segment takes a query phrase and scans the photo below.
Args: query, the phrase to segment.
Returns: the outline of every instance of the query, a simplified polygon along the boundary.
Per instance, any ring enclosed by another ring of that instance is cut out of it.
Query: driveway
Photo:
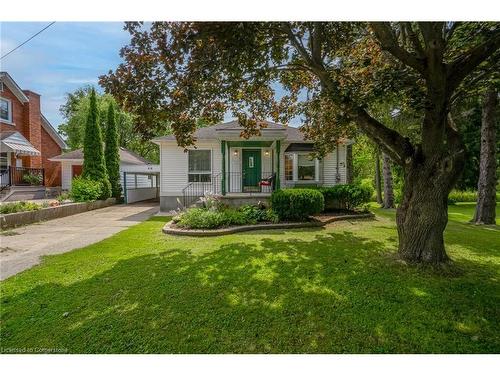
[[[140,202],[135,204],[125,205],[116,205],[79,214],[13,229],[0,235],[0,281],[40,263],[40,257],[45,255],[58,254],[66,252],[98,242],[135,224],[142,222],[159,211],[158,203],[146,202]]]

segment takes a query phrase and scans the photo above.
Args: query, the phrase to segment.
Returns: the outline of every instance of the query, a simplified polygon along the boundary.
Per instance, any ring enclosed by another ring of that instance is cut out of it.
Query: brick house
[[[56,188],[61,186],[61,170],[60,163],[49,161],[51,157],[61,154],[67,147],[65,142],[41,112],[40,95],[29,90],[22,90],[7,72],[0,72],[0,175],[1,179],[0,192],[0,200],[17,200],[45,196],[46,188]]]

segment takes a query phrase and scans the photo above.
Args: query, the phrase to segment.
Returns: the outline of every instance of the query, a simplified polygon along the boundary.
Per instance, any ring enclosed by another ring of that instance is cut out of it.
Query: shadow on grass
[[[69,285],[45,284],[18,295],[14,292],[2,298],[2,352],[18,347],[61,348],[80,353],[208,353],[397,352],[498,352],[498,298],[491,298],[498,290],[498,284],[493,278],[481,280],[481,286],[463,279],[449,279],[419,274],[416,270],[386,261],[386,243],[367,239],[347,231],[340,233],[317,233],[311,242],[299,239],[277,240],[277,231],[255,243],[237,242],[221,245],[209,252],[175,248],[160,253],[140,256],[118,262],[105,272]]]

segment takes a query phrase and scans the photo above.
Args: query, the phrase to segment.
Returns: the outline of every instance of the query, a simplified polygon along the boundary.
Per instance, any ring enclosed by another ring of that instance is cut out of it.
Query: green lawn
[[[166,219],[156,218],[133,227],[97,244],[65,254],[45,258],[43,264],[1,283],[1,351],[44,348],[80,353],[224,353],[228,352],[315,353],[358,353],[423,352],[500,353],[500,230],[492,227],[481,228],[465,223],[472,215],[473,205],[450,206],[450,221],[446,234],[447,249],[455,264],[445,275],[403,264],[395,257],[396,239],[394,212],[377,211],[377,220],[339,223],[324,229],[252,232],[215,238],[180,238],[163,235],[160,230]]]

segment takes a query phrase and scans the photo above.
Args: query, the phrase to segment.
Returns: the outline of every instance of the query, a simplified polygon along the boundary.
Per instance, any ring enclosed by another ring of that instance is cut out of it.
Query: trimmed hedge
[[[324,208],[324,198],[321,192],[316,189],[287,189],[274,191],[271,196],[271,205],[272,209],[278,216],[280,220],[301,221],[306,220],[311,215],[322,212]]]
[[[373,188],[365,184],[342,184],[331,187],[318,188],[318,190],[323,194],[325,203],[325,210],[336,210],[340,209],[353,210],[369,202],[373,193]]]

